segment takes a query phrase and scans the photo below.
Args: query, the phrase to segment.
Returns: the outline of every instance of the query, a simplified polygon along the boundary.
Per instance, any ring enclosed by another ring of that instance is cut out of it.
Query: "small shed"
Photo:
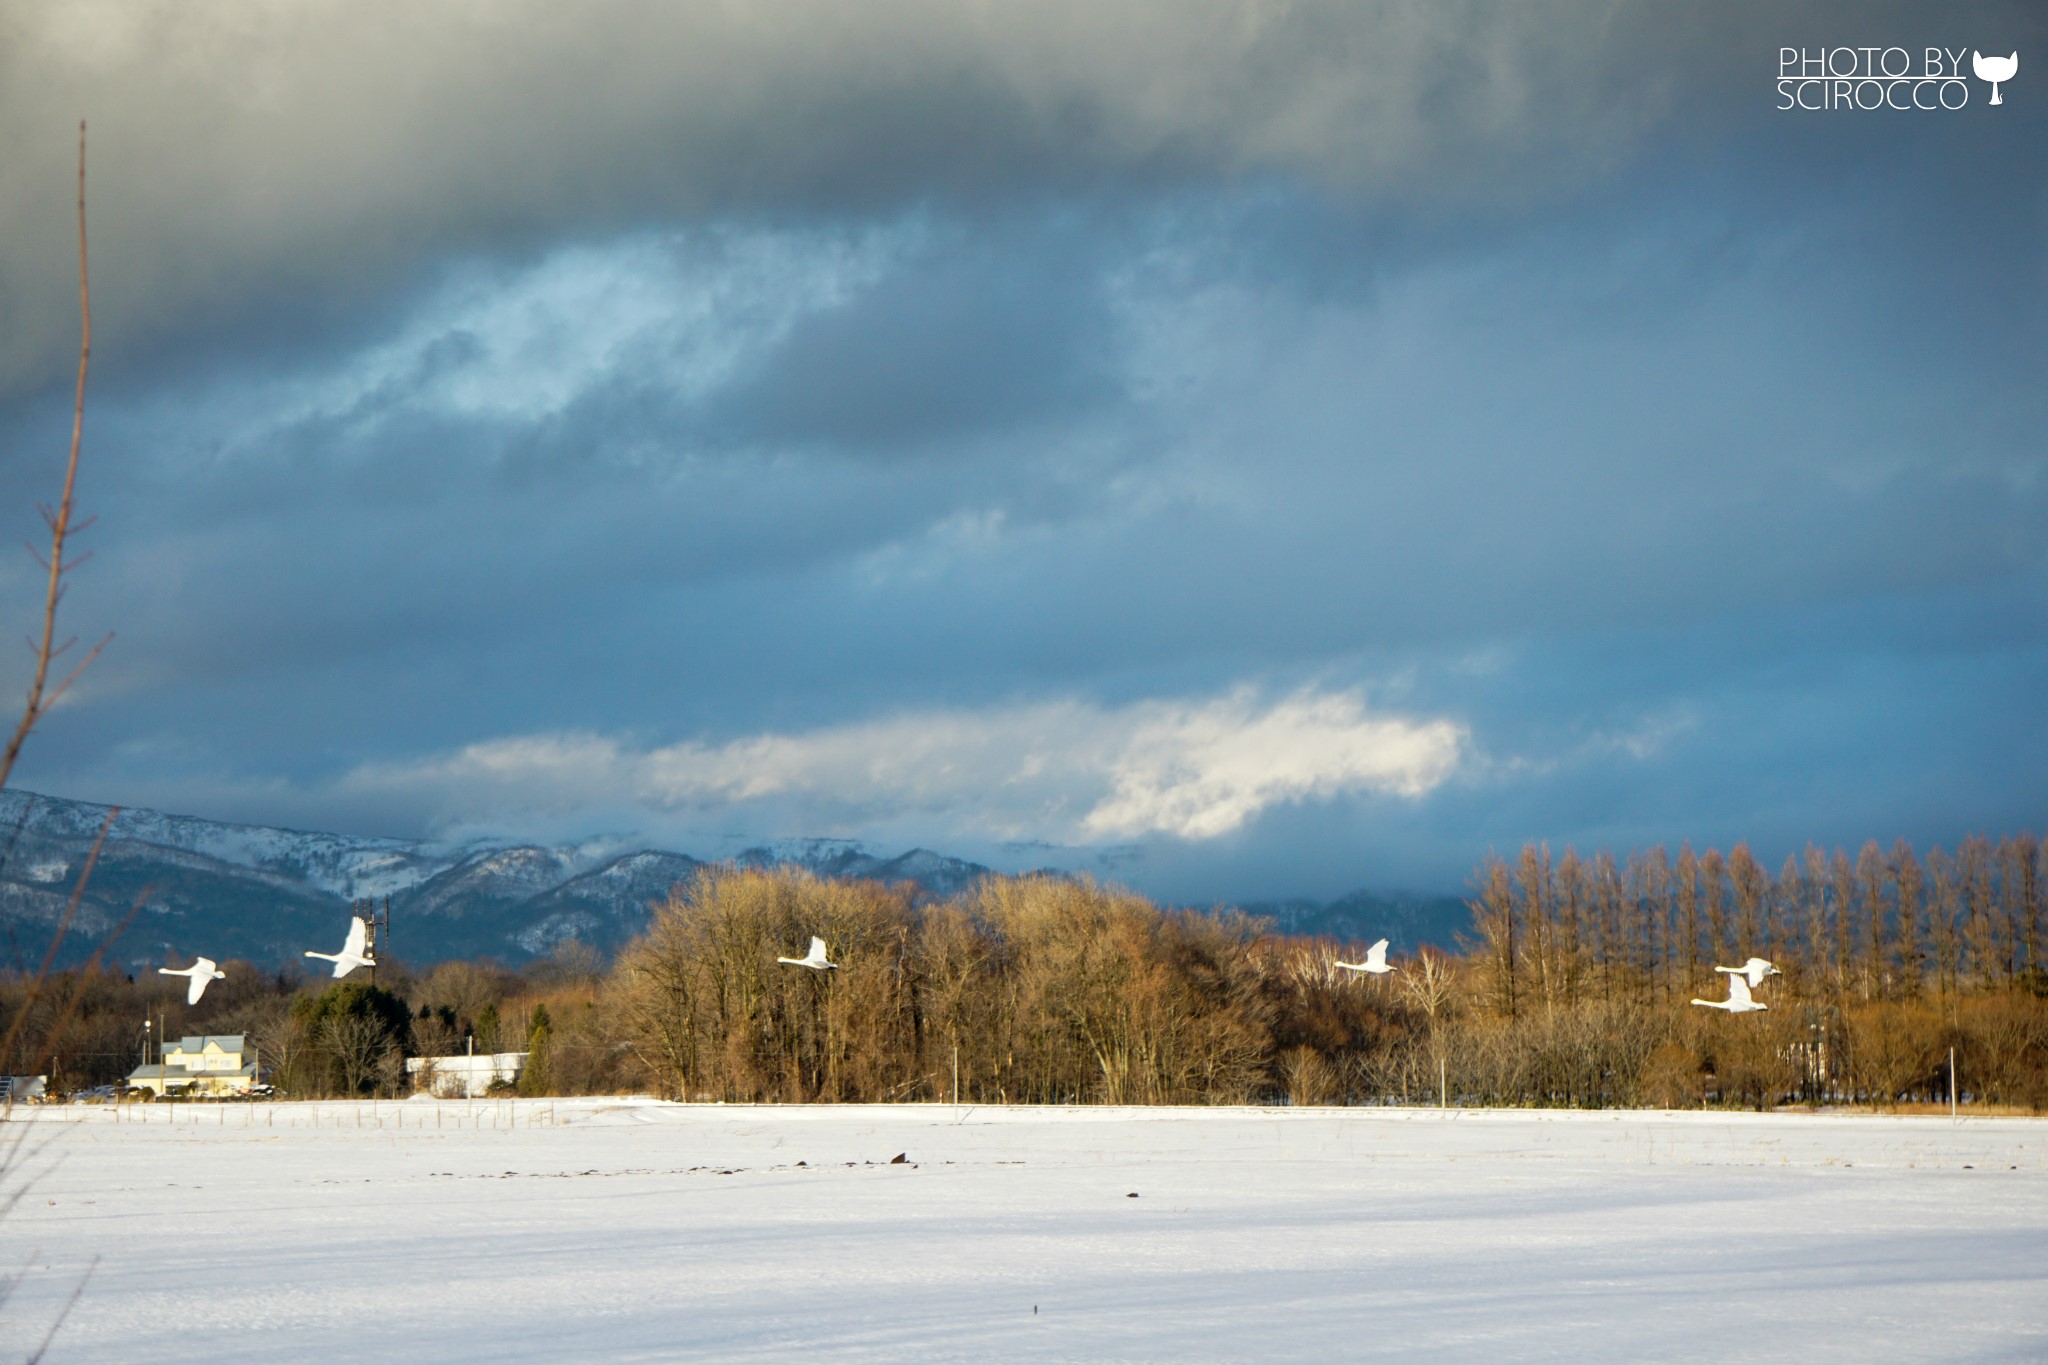
[[[408,1058],[406,1062],[407,1071],[413,1078],[415,1090],[446,1098],[483,1097],[494,1083],[516,1084],[530,1055],[526,1051],[500,1053]]]

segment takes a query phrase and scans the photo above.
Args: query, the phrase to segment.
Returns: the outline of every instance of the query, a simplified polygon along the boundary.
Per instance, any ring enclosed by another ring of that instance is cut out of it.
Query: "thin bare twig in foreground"
[[[144,885],[134,898],[126,915],[101,940],[78,972],[81,978],[88,977],[99,968],[107,951],[128,929],[144,904],[155,891],[154,884]],[[84,998],[82,992],[74,991],[64,1011],[46,1031],[37,1052],[52,1051],[61,1044]]]
[[[83,561],[84,557],[66,562],[67,539],[90,522],[73,527],[74,494],[81,446],[85,391],[91,348],[91,325],[86,223],[85,176],[86,124],[81,120],[79,134],[78,205],[79,282],[82,326],[71,438],[61,497],[55,506],[41,509],[52,538],[47,559],[37,556],[48,574],[40,640],[35,643],[35,668],[21,719],[0,758],[0,789],[5,787],[26,740],[39,722],[112,638],[111,634],[101,639],[55,686],[50,685],[51,664],[76,642],[70,639],[59,645],[55,636],[58,608],[64,593],[63,574]]]
[[[0,1059],[11,1061],[17,1036],[36,1005],[48,981],[55,958],[67,933],[93,871],[110,827],[120,808],[111,806],[99,830],[42,962],[30,986],[22,1006],[4,1038],[0,1038]]]
[[[99,1257],[95,1256],[38,1347],[26,1359],[28,1365],[36,1365],[41,1361],[58,1332],[78,1303],[86,1286],[99,1264]]]
[[[51,664],[74,642],[56,643],[55,630],[65,571],[81,561],[66,559],[68,537],[85,526],[72,524],[74,497],[82,434],[85,387],[90,357],[91,328],[85,193],[86,124],[82,120],[79,127],[78,224],[81,337],[73,425],[61,497],[55,507],[41,509],[52,538],[46,562],[47,582],[41,638],[34,642],[35,668],[21,718],[0,759],[0,788],[4,788],[27,739],[36,726],[112,637],[103,638],[62,680],[50,686]],[[10,1057],[17,1037],[48,980],[52,964],[93,871],[113,817],[111,810],[100,831],[22,1008],[0,1043],[0,1056]],[[80,1301],[99,1261],[95,1257],[27,1360],[33,1365],[41,1361]],[[20,1174],[21,1139],[0,1150],[0,1175]],[[29,1186],[25,1179],[7,1196],[0,1218],[13,1209]],[[5,1295],[10,1298],[33,1263],[5,1284]],[[100,951],[127,927],[127,920],[101,946]]]

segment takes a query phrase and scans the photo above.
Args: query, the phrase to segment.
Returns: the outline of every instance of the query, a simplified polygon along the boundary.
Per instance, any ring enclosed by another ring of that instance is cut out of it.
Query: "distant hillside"
[[[61,965],[79,964],[137,906],[109,958],[134,969],[200,953],[276,966],[300,963],[303,949],[338,946],[354,897],[391,897],[391,954],[415,962],[484,955],[522,963],[573,939],[610,954],[647,928],[651,906],[705,863],[687,853],[595,843],[553,847],[493,841],[447,844],[247,826],[126,808],[117,815],[59,958]],[[0,793],[0,968],[32,968],[40,960],[109,808],[11,789]],[[1398,953],[1429,943],[1452,949],[1470,914],[1457,897],[1359,892],[1328,903],[1285,901],[1246,904],[1247,912],[1271,918],[1278,933],[1367,941],[1386,935]],[[729,860],[742,867],[802,867],[824,876],[912,883],[930,897],[951,897],[990,873],[988,867],[921,848],[890,856],[849,840],[799,838],[748,848]]]
[[[597,845],[551,847],[484,841],[453,845],[241,825],[125,808],[116,816],[58,962],[80,963],[135,906],[134,918],[111,952],[111,960],[138,968],[197,953],[274,965],[297,962],[306,947],[331,949],[340,942],[351,901],[358,896],[391,897],[391,953],[412,961],[488,955],[519,963],[574,938],[609,953],[646,929],[650,905],[704,864],[687,853]],[[109,808],[11,789],[0,793],[0,968],[31,968],[40,961]],[[807,840],[746,850],[733,861],[746,866],[798,865],[829,875],[912,882],[931,895],[951,895],[989,872],[984,866],[920,849],[890,856],[847,841]]]
[[[1386,936],[1394,953],[1411,953],[1423,945],[1432,945],[1448,952],[1458,952],[1457,934],[1470,932],[1472,915],[1466,901],[1454,896],[1414,893],[1382,893],[1360,890],[1326,903],[1304,900],[1247,903],[1245,912],[1273,919],[1276,933],[1370,943]]]

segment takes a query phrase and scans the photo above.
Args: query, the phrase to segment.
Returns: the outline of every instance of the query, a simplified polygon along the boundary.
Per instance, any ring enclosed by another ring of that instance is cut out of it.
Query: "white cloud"
[[[582,733],[512,737],[482,742],[431,760],[359,767],[342,784],[352,796],[397,798],[435,810],[444,826],[479,827],[513,819],[557,822],[585,811],[743,825],[756,835],[919,829],[928,835],[1088,843],[1157,835],[1204,841],[1236,830],[1276,805],[1369,792],[1419,799],[1458,770],[1468,733],[1455,722],[1373,714],[1359,692],[1306,690],[1272,701],[1245,687],[1206,701],[1147,701],[1109,709],[1077,701],[916,713],[804,731],[641,748],[611,737]]]
[[[1303,692],[1263,709],[1247,689],[1221,699],[1196,705],[1156,704],[1137,709],[1130,737],[1111,767],[1114,788],[1082,821],[1087,832],[1127,837],[1159,831],[1198,840],[1231,832],[1272,804],[1360,791],[1390,792],[1414,799],[1439,784],[1456,768],[1466,735],[1452,722],[1369,717],[1360,694]]]

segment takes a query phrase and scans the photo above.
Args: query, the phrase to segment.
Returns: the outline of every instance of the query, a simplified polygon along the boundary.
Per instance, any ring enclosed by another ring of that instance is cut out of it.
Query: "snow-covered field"
[[[99,1261],[50,1361],[849,1359],[1332,1359],[1425,1353],[1437,1358],[2048,1360],[2048,1123],[2023,1120],[1499,1111],[687,1107],[616,1100],[462,1104],[418,1101],[378,1105],[158,1106],[143,1123],[105,1109],[32,1112],[33,1187],[0,1225],[0,1266],[34,1268],[0,1324],[0,1358],[23,1353],[96,1257]]]

